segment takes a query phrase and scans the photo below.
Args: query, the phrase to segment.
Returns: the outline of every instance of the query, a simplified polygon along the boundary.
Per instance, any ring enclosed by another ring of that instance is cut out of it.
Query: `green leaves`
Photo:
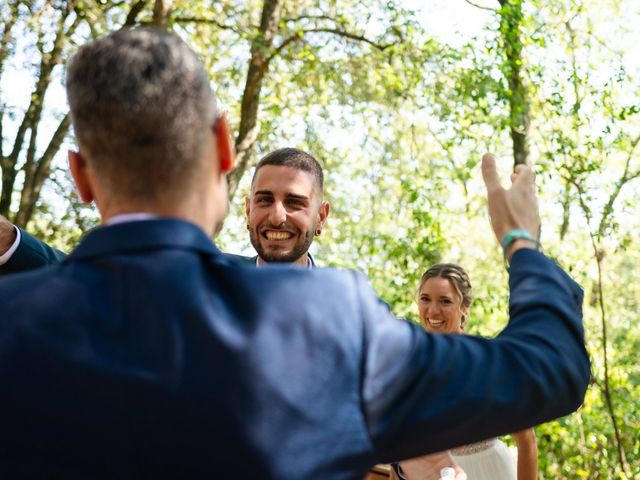
[[[486,150],[496,152],[504,179],[513,166],[513,133],[526,133],[529,114],[528,142],[536,168],[543,220],[542,242],[549,254],[566,267],[585,289],[585,320],[595,379],[580,413],[537,428],[542,478],[623,479],[604,392],[603,324],[607,327],[608,373],[614,412],[619,417],[621,440],[633,475],[640,470],[640,375],[636,358],[640,345],[640,239],[640,66],[636,59],[638,12],[633,0],[504,0],[478,35],[451,45],[445,37],[433,38],[422,17],[406,8],[403,0],[285,0],[270,44],[260,29],[263,0],[175,1],[169,17],[170,26],[196,49],[204,61],[235,131],[242,120],[241,104],[253,43],[261,58],[270,60],[262,82],[256,121],[260,129],[219,243],[229,251],[250,253],[241,204],[255,160],[272,149],[289,145],[305,149],[321,161],[326,171],[325,197],[333,205],[327,224],[313,246],[318,264],[360,269],[369,275],[376,289],[398,315],[417,320],[414,294],[419,276],[432,262],[457,261],[469,271],[475,293],[467,332],[492,337],[504,327],[508,318],[507,277],[502,258],[489,227],[477,161]],[[96,223],[96,214],[77,203],[68,180],[60,172],[65,160],[59,155],[29,228],[68,251],[83,231]],[[43,8],[63,7],[67,3],[38,1],[13,9],[14,1],[0,6],[4,28],[13,11],[20,27],[0,51],[9,55],[4,71],[21,61],[36,77],[40,59],[37,42],[50,46],[53,16],[43,18]],[[129,19],[135,26],[152,20],[152,2],[134,12],[135,2],[108,0],[78,4],[73,14],[81,15],[81,24],[65,44],[62,57],[88,39],[119,27]],[[12,133],[28,105],[14,105],[2,91],[3,154],[9,153]],[[15,211],[22,187],[20,175],[8,197]],[[50,108],[51,95],[44,95],[45,119],[63,113]],[[16,59],[16,37],[28,42],[24,58]],[[60,86],[62,70],[57,69],[52,81]],[[25,151],[16,157],[18,167],[25,163]],[[469,22],[476,20],[472,6]]]

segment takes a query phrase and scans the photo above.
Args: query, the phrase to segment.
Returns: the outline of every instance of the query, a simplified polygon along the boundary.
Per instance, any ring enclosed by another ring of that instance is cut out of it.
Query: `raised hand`
[[[530,167],[523,165],[518,165],[511,176],[512,184],[511,188],[506,189],[502,186],[497,172],[495,156],[487,152],[482,159],[482,172],[487,191],[489,213],[493,230],[500,243],[507,232],[517,229],[525,230],[531,237],[537,241],[540,228],[540,221],[537,197],[534,182],[534,174]],[[532,248],[536,246],[535,241],[520,239],[511,244],[510,248],[505,253],[508,259],[518,248]]]

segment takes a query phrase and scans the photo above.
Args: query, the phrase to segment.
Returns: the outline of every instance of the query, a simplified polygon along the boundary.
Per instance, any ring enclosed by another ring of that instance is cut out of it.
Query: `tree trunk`
[[[156,27],[164,29],[168,29],[168,19],[170,8],[171,8],[172,0],[155,0],[153,12],[152,24]]]
[[[39,198],[42,186],[50,174],[50,165],[55,155],[58,151],[69,129],[71,121],[69,113],[67,113],[60,122],[49,143],[45,151],[37,163],[32,163],[29,169],[25,171],[25,180],[21,195],[20,203],[18,211],[15,216],[14,223],[19,226],[24,228],[32,217],[35,205]]]
[[[61,62],[64,46],[71,38],[76,28],[82,20],[82,9],[75,11],[77,1],[69,0],[61,7],[52,48],[47,53],[39,40],[41,59],[29,105],[26,110],[15,134],[10,152],[6,155],[0,151],[0,167],[2,171],[0,198],[0,214],[12,219],[17,225],[24,226],[30,220],[43,185],[49,175],[51,163],[59,149],[70,126],[70,118],[68,112],[62,119],[43,154],[38,159],[36,151],[38,128],[42,115],[44,98],[52,79],[52,71]],[[9,55],[8,46],[12,40],[12,28],[18,19],[18,6],[24,2],[15,0],[11,5],[9,18],[4,20],[4,27],[0,41],[0,74],[4,61]],[[26,173],[18,210],[13,217],[10,211],[16,178],[19,172],[18,164],[22,154],[27,133],[31,134],[28,148],[27,147],[25,164],[20,168]],[[166,28],[172,0],[154,0],[153,25]],[[137,24],[137,17],[147,4],[149,0],[138,0],[132,4],[123,26],[131,26]],[[2,132],[3,111],[0,107],[0,135]],[[74,21],[69,25],[69,17],[75,13]]]
[[[251,57],[241,104],[241,113],[238,134],[235,141],[236,161],[236,166],[233,172],[228,176],[229,188],[229,200],[233,198],[239,182],[248,166],[251,154],[259,133],[258,113],[262,84],[269,67],[270,52],[280,19],[282,4],[282,0],[265,0],[263,7],[259,31],[252,43],[251,50]]]
[[[2,192],[0,196],[0,214],[9,217],[12,195],[18,170],[17,165],[27,131],[30,131],[30,142],[28,147],[24,169],[26,174],[25,183],[29,180],[29,170],[35,170],[35,151],[38,127],[42,114],[44,97],[52,79],[52,72],[55,66],[61,62],[63,46],[73,33],[80,22],[80,17],[76,16],[70,27],[66,28],[66,23],[74,8],[74,1],[69,1],[60,16],[53,45],[49,52],[45,52],[40,41],[41,59],[39,71],[34,90],[31,95],[30,102],[15,137],[11,154],[2,157],[1,165],[3,170],[2,183]]]
[[[0,39],[0,76],[2,73],[4,63],[9,53],[9,44],[13,38],[11,34],[13,27],[18,19],[18,8],[21,2],[17,0],[11,4],[8,18],[4,22],[2,36]]]
[[[2,158],[2,189],[0,195],[0,215],[10,219],[11,217],[9,210],[11,200],[11,196],[17,173],[12,167],[11,163],[4,158]]]
[[[564,240],[569,228],[570,223],[571,205],[572,198],[571,197],[571,185],[568,183],[566,183],[562,198],[562,221],[559,232],[559,236],[560,240]]]
[[[522,34],[522,23],[523,19],[522,0],[499,0],[501,5],[499,12],[500,18],[500,28],[505,56],[505,61],[503,65],[503,71],[508,82],[509,88],[507,96],[510,110],[509,120],[511,136],[513,145],[514,165],[527,163],[529,156],[529,138],[530,121],[529,104],[523,69],[524,62]]]

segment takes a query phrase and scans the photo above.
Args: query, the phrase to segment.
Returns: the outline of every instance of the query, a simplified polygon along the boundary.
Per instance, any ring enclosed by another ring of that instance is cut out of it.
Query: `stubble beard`
[[[262,238],[256,229],[250,229],[250,240],[252,245],[262,260],[268,263],[293,263],[307,253],[311,244],[313,241],[313,234],[314,230],[308,231],[301,237],[291,250],[287,251],[281,251],[277,250],[269,251],[262,246],[261,242]]]

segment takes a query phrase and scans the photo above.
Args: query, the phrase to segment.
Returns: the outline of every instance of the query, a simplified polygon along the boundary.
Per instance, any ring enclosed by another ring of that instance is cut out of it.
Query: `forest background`
[[[492,336],[506,324],[508,303],[505,265],[489,227],[478,159],[486,150],[498,154],[505,179],[515,163],[535,163],[543,218],[542,243],[546,252],[564,266],[585,289],[584,315],[594,376],[583,407],[571,416],[537,427],[541,479],[628,479],[640,477],[640,276],[640,150],[640,28],[640,4],[634,0],[215,0],[7,0],[0,3],[0,167],[2,174],[0,213],[66,252],[99,220],[95,210],[78,202],[66,171],[65,150],[74,146],[63,89],[64,63],[75,48],[93,37],[127,26],[151,24],[177,32],[200,53],[234,129],[238,167],[230,179],[231,214],[217,243],[228,252],[251,253],[242,208],[253,166],[262,155],[281,146],[294,146],[312,153],[326,167],[326,197],[333,206],[328,225],[311,250],[321,265],[361,269],[397,315],[416,321],[415,289],[422,270],[435,261],[459,262],[470,272],[475,294],[469,333]]]

